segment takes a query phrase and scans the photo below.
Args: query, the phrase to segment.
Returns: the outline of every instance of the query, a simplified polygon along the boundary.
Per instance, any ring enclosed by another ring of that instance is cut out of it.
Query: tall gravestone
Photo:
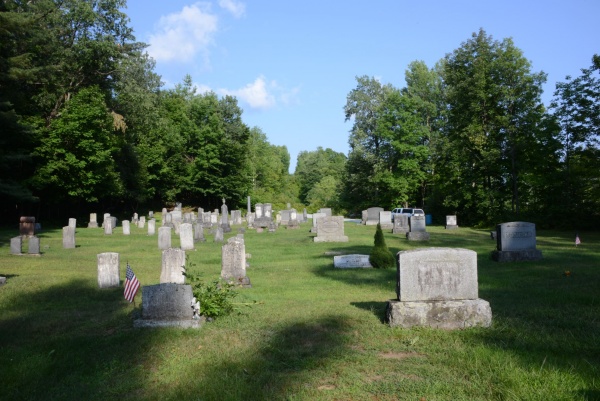
[[[402,234],[406,235],[410,230],[409,223],[409,216],[405,214],[396,214],[394,217],[394,221],[393,234]]]
[[[222,246],[222,263],[221,278],[227,282],[245,287],[251,287],[250,280],[246,274],[246,259],[245,244],[243,239],[237,236],[229,239],[227,243]]]
[[[22,246],[23,238],[22,236],[19,236],[11,238],[10,248],[11,252],[11,254],[16,255],[21,255],[22,253]]]
[[[145,216],[140,216],[138,222],[138,228],[145,228],[146,218]]]
[[[326,217],[324,213],[318,212],[312,214],[312,225],[311,232],[313,233],[317,233],[319,219]]]
[[[147,235],[151,236],[155,235],[156,231],[156,220],[153,218],[152,218],[148,221],[147,234]]]
[[[98,284],[99,288],[119,287],[120,283],[120,277],[119,266],[120,258],[119,253],[111,252],[97,254],[97,264]]]
[[[19,228],[19,232],[21,236],[31,236],[35,235],[35,217],[31,216],[22,216],[20,217]]]
[[[224,237],[223,228],[220,226],[218,226],[215,231],[214,238],[214,242],[222,242],[224,241]]]
[[[123,220],[122,223],[122,227],[123,235],[130,235],[130,221],[126,220]]]
[[[65,226],[67,227],[63,227],[63,248],[67,249],[71,249],[76,247],[75,242],[75,228],[70,226]]]
[[[290,208],[290,215],[289,220],[287,226],[288,229],[295,229],[299,228],[298,214],[297,213],[296,209],[292,208],[291,210]]]
[[[221,222],[220,226],[222,227],[224,233],[225,232],[231,232],[231,227],[229,221],[229,213],[227,205],[225,203],[225,199],[222,199],[223,203],[221,207]]]
[[[158,248],[162,250],[165,250],[171,248],[171,227],[165,226],[161,227],[159,227],[158,232]]]
[[[392,216],[392,215],[391,211],[381,211],[380,214],[379,219],[380,225],[382,229],[393,229]]]
[[[496,232],[497,250],[491,253],[493,260],[501,262],[526,261],[542,260],[542,252],[536,249],[536,228],[534,223],[524,222],[509,222],[496,225]]]
[[[491,326],[492,316],[489,303],[478,296],[477,255],[473,250],[453,248],[422,248],[397,253],[397,282],[396,289],[397,299],[388,301],[386,314],[389,325],[407,328],[415,326],[423,326],[446,329],[459,329],[476,326],[487,327]]]
[[[102,228],[104,228],[108,221],[110,221],[110,213],[104,213],[103,218]]]
[[[282,210],[280,213],[281,218],[279,222],[279,223],[283,225],[287,225],[290,219],[291,210]]]
[[[112,235],[113,231],[113,225],[112,220],[109,216],[109,219],[104,221],[103,223],[104,233],[106,235]]]
[[[88,223],[88,228],[97,228],[98,226],[97,218],[97,214],[95,213],[90,213],[90,220]]]
[[[68,226],[73,227],[75,228],[76,226],[76,219],[74,218],[69,218],[68,225]]]
[[[36,236],[31,236],[30,238],[29,236],[28,250],[28,254],[31,255],[40,255],[40,238]]]
[[[194,234],[194,242],[205,242],[206,240],[204,236],[204,229],[201,223],[197,221],[193,224]]]
[[[180,227],[180,246],[182,250],[190,250],[194,249],[194,238],[193,227],[191,223],[182,223]]]
[[[344,235],[344,220],[343,216],[325,216],[318,219],[317,222],[317,235],[314,239],[314,242],[348,242],[348,237]]]
[[[185,251],[177,248],[170,248],[162,251],[162,266],[160,278],[160,283],[169,283],[184,284],[185,280],[185,276],[183,274],[185,271]]]

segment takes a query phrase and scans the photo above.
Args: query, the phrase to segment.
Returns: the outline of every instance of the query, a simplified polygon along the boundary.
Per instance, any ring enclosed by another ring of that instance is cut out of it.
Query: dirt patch
[[[425,357],[425,355],[414,352],[386,352],[384,353],[379,353],[379,357],[385,359],[392,359],[401,360],[409,358],[418,358]]]
[[[337,387],[334,385],[328,384],[326,385],[322,385],[317,387],[318,390],[333,390]]]

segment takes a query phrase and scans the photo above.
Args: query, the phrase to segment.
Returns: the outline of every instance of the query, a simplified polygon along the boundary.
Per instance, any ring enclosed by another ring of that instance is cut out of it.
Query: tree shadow
[[[379,301],[372,301],[370,302],[351,302],[350,304],[356,307],[370,312],[379,319],[380,322],[384,324],[386,323],[386,315],[387,301],[383,302]]]

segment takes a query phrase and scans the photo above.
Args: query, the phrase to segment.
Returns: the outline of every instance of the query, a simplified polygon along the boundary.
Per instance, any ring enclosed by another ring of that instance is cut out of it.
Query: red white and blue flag
[[[127,301],[132,302],[140,286],[140,284],[129,264],[127,264],[124,296]]]

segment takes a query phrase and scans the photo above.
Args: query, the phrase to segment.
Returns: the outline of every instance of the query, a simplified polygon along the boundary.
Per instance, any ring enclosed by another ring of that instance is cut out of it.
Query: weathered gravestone
[[[21,236],[19,236],[11,238],[10,247],[11,254],[16,255],[21,255],[22,253],[22,244],[23,240]]]
[[[162,215],[163,217],[162,226],[164,227],[168,227],[173,228],[173,221],[171,213],[168,212]]]
[[[287,224],[287,228],[290,229],[295,229],[299,228],[299,224],[298,217],[296,209],[292,209],[294,208],[290,209],[290,215],[289,220]]]
[[[248,228],[252,228],[254,227],[255,213],[248,213],[246,217],[247,221],[247,224]]]
[[[218,226],[215,231],[214,236],[214,242],[222,242],[224,241],[224,237],[223,228],[220,226]]]
[[[110,217],[110,213],[104,213],[103,218],[102,228],[104,228],[108,221],[109,221]]]
[[[536,249],[536,228],[534,223],[524,222],[509,222],[496,225],[496,232],[497,250],[491,253],[493,260],[500,262],[527,261],[542,260],[542,252]]]
[[[69,218],[68,222],[68,226],[75,228],[76,226],[76,218]]]
[[[312,227],[310,231],[312,233],[317,233],[317,228],[319,219],[326,217],[324,213],[313,213],[312,216]]]
[[[290,219],[290,210],[281,210],[280,213],[281,218],[280,223],[283,225],[287,225]]]
[[[199,315],[199,304],[194,297],[191,286],[189,285],[169,283],[164,283],[156,285],[142,287],[142,315],[140,319],[134,320],[134,327],[169,327],[192,328],[199,328],[204,320]]]
[[[196,221],[193,225],[194,231],[194,242],[205,242],[206,240],[204,236],[204,230],[202,225],[200,222]]]
[[[160,279],[160,283],[169,283],[184,284],[185,280],[185,276],[183,274],[185,271],[185,251],[177,248],[170,248],[162,251],[162,265]]]
[[[133,224],[137,224],[139,220],[139,216],[138,213],[134,213],[133,217],[132,217],[131,221]]]
[[[377,225],[379,222],[380,216],[380,212],[384,211],[384,209],[380,207],[372,207],[367,209],[367,219],[365,223],[367,225]]]
[[[120,259],[119,253],[109,252],[97,254],[97,261],[98,283],[99,288],[119,287],[120,283],[119,265]]]
[[[165,250],[171,248],[171,227],[165,226],[161,227],[159,227],[158,232],[158,248],[162,250]]]
[[[369,255],[351,254],[353,255],[342,255],[334,256],[334,267],[343,269],[352,268],[372,268],[369,259]]]
[[[409,216],[409,223],[410,231],[406,234],[407,240],[418,241],[426,241],[430,239],[430,235],[426,231],[426,223],[425,216]]]
[[[317,211],[320,213],[324,213],[327,216],[332,216],[332,209],[330,208],[321,208]]]
[[[104,229],[104,234],[107,235],[112,235],[113,231],[112,219],[110,217],[109,219],[104,221],[102,226]]]
[[[180,227],[180,246],[182,250],[190,250],[194,249],[194,238],[193,227],[191,223],[182,223]]]
[[[138,226],[138,228],[145,228],[146,218],[145,216],[140,216],[137,224]]]
[[[409,232],[410,231],[409,222],[409,216],[405,214],[395,214],[394,219],[394,225],[392,230],[393,234],[405,234]]]
[[[445,228],[448,229],[457,229],[458,227],[457,223],[457,219],[456,215],[447,215],[446,218],[446,224]]]
[[[20,219],[19,228],[19,232],[21,236],[31,236],[35,235],[35,217],[31,216],[21,216]]]
[[[229,214],[227,205],[225,204],[225,200],[224,198],[222,199],[223,203],[221,207],[221,213],[222,217],[221,218],[221,222],[220,226],[222,227],[224,233],[225,232],[231,232],[231,227],[229,221]]]
[[[174,220],[172,224],[173,224],[173,229],[175,234],[178,235],[180,234],[180,227],[182,223],[182,221],[180,220]]]
[[[366,221],[368,220],[368,211],[366,210],[362,210],[361,215],[361,223],[362,225],[366,225]]]
[[[343,216],[325,216],[318,219],[317,222],[317,235],[314,239],[314,242],[348,242],[348,237],[344,235],[344,220]]]
[[[90,220],[88,223],[88,228],[97,228],[98,226],[97,218],[97,214],[95,213],[90,213]]]
[[[178,222],[182,222],[182,210],[180,209],[174,209],[174,210],[170,212],[172,219],[173,222],[180,221]]]
[[[242,223],[242,217],[241,210],[232,210],[231,213],[231,224],[234,225],[241,225]]]
[[[123,235],[130,235],[130,221],[126,220],[123,220],[122,223],[122,227]]]
[[[415,326],[423,326],[446,329],[459,329],[477,326],[490,327],[492,319],[491,309],[488,302],[478,297],[477,254],[473,250],[453,248],[421,248],[397,253],[397,299],[388,301],[386,316],[391,327],[397,326],[407,328]]]
[[[151,236],[155,235],[156,231],[156,220],[153,218],[152,218],[148,221],[147,234],[147,235]]]
[[[381,211],[380,214],[379,219],[380,225],[382,229],[393,229],[392,216],[392,215],[391,211]]]
[[[71,249],[76,247],[75,242],[75,228],[70,226],[65,226],[67,227],[63,227],[63,248],[67,249]]]
[[[270,204],[259,204],[261,203],[255,205],[256,216],[253,223],[254,227],[267,228],[271,224],[272,220],[271,213]],[[269,213],[267,216],[267,205],[269,205]]]
[[[30,238],[29,236],[28,253],[30,255],[40,255],[40,238],[36,236],[31,236]]]
[[[237,236],[230,238],[227,243],[222,246],[222,263],[221,278],[229,283],[246,287],[251,287],[250,279],[246,276],[246,256],[244,239]]]

